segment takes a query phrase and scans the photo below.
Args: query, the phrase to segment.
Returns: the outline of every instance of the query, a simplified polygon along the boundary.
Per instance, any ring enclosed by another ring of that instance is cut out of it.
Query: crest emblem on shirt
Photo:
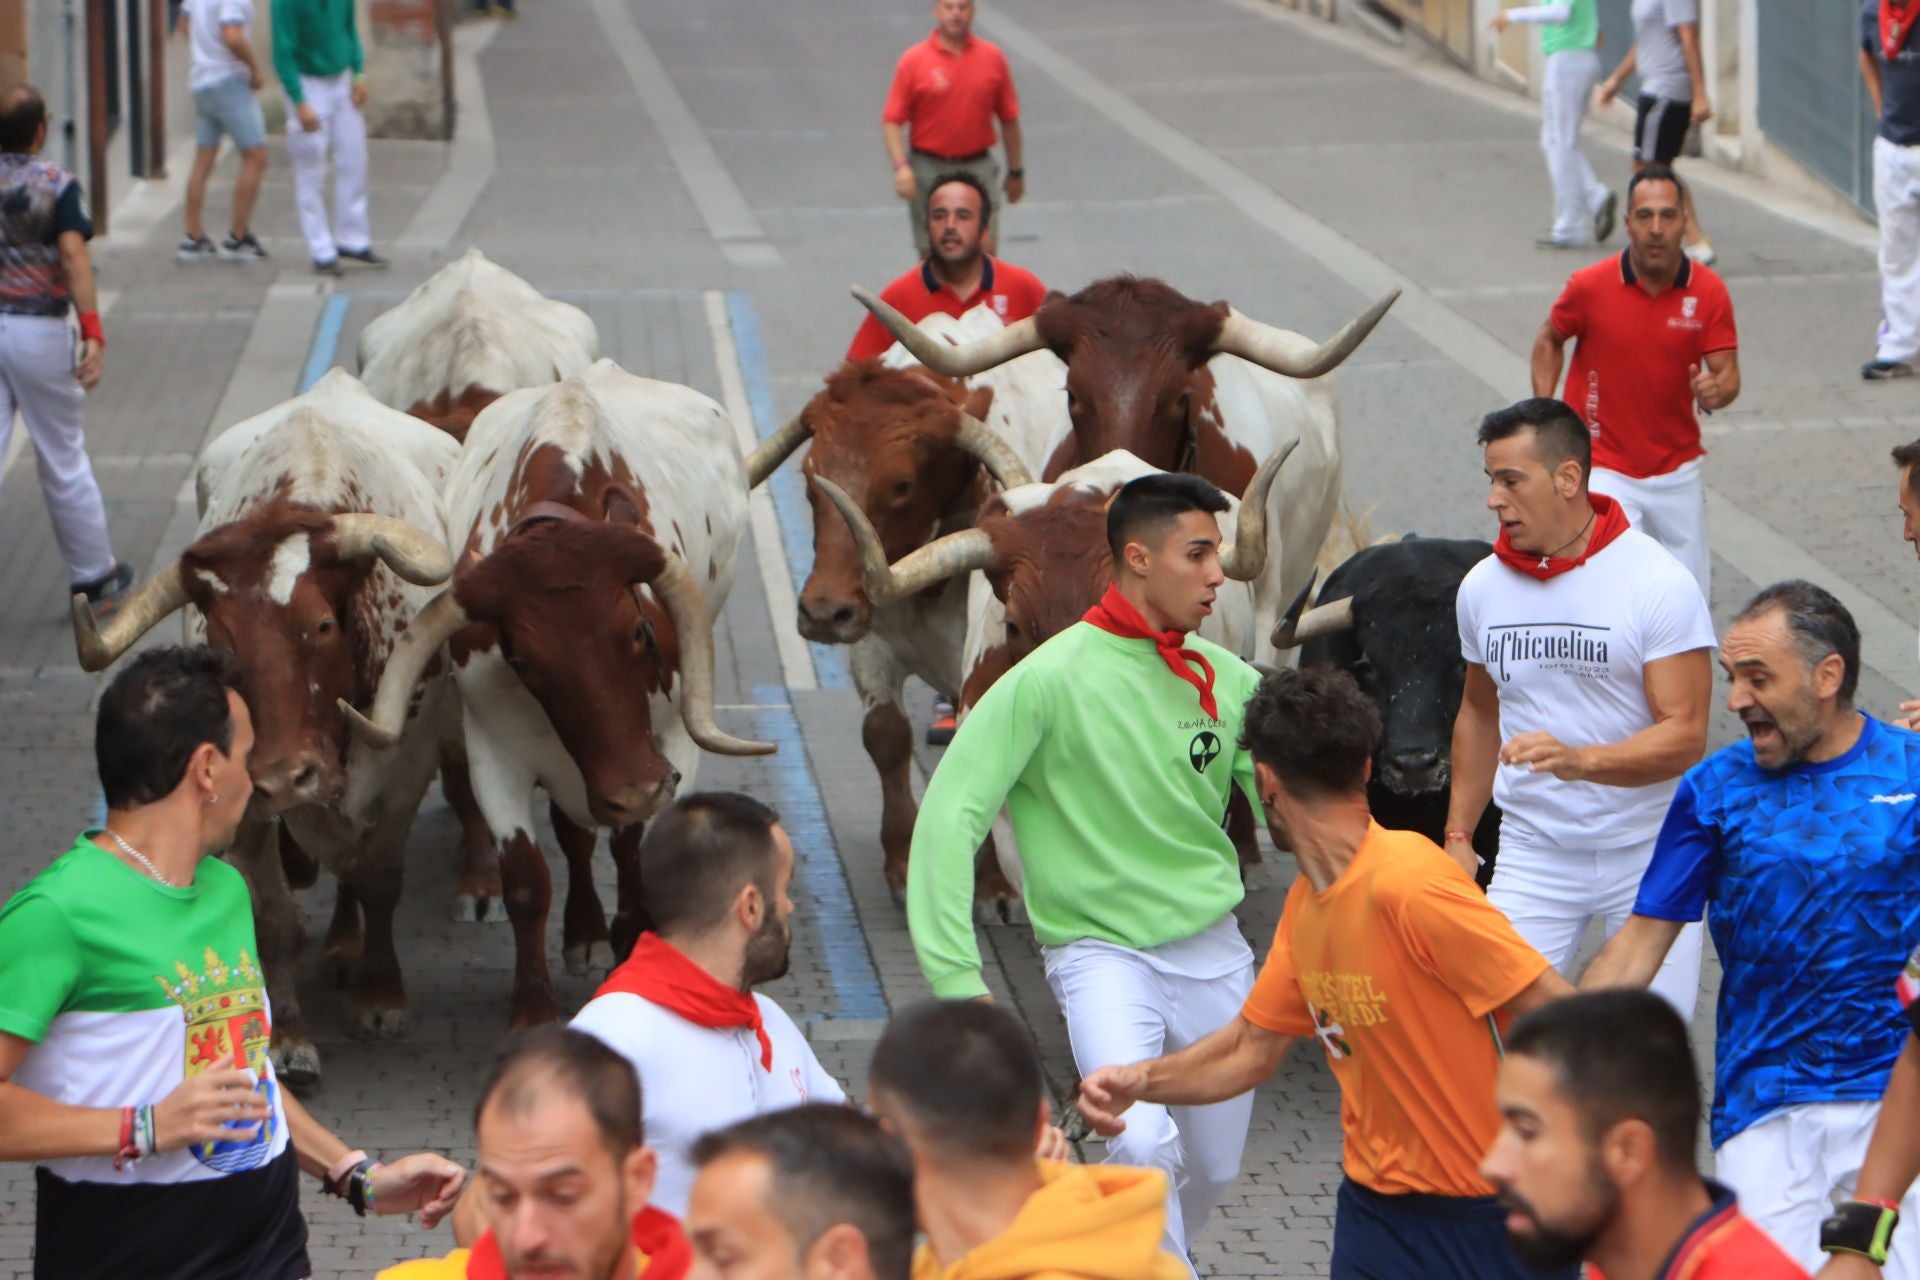
[[[228,964],[210,947],[205,950],[202,971],[196,974],[185,962],[175,961],[176,978],[154,975],[169,999],[182,1009],[185,1021],[183,1078],[190,1079],[211,1069],[248,1068],[259,1080],[257,1088],[273,1104],[279,1086],[266,1067],[271,1038],[262,971],[243,947],[237,963]],[[249,1124],[233,1123],[241,1138],[193,1145],[187,1149],[199,1162],[225,1174],[261,1167],[272,1150],[275,1120],[260,1121],[258,1133],[245,1137]]]
[[[1689,319],[1695,318],[1698,300],[1696,296],[1688,296],[1682,299],[1682,317]]]
[[[991,299],[993,307],[997,314],[1004,319],[1008,312],[1009,303],[1005,295],[995,294]]]
[[[1220,755],[1222,748],[1221,741],[1217,735],[1209,731],[1201,731],[1191,740],[1189,748],[1189,757],[1192,767],[1198,772],[1204,773],[1207,767]]]
[[[930,70],[930,87],[937,92],[945,92],[950,86],[950,80],[944,68],[936,66]]]

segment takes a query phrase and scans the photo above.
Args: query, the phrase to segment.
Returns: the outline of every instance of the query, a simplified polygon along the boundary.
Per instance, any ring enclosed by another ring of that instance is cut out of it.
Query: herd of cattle
[[[801,448],[814,520],[813,570],[799,594],[796,627],[809,640],[850,646],[866,747],[880,775],[886,880],[903,888],[914,813],[904,681],[911,674],[973,706],[1001,673],[1093,605],[1108,579],[1103,510],[1120,484],[1157,469],[1196,471],[1235,497],[1222,558],[1229,579],[1202,633],[1251,660],[1333,663],[1350,668],[1380,703],[1389,729],[1375,778],[1383,813],[1436,834],[1444,821],[1449,729],[1463,674],[1452,632],[1457,582],[1488,545],[1408,538],[1360,550],[1313,592],[1315,565],[1338,508],[1342,469],[1331,370],[1356,350],[1395,299],[1387,295],[1323,345],[1132,276],[1106,279],[1006,327],[986,308],[914,325],[862,290],[855,293],[899,341],[882,359],[841,366],[802,410],[744,459],[723,407],[693,389],[637,376],[602,358],[593,320],[470,250],[362,331],[358,379],[337,368],[300,396],[220,432],[197,461],[197,539],[104,621],[76,596],[72,622],[83,667],[103,670],[175,611],[192,637],[232,651],[248,666],[256,796],[230,857],[248,878],[275,1016],[274,1059],[292,1084],[317,1080],[321,1063],[302,1016],[293,972],[302,934],[294,893],[328,870],[339,884],[325,955],[348,966],[355,1032],[372,1038],[404,1035],[408,1007],[392,929],[410,823],[436,772],[464,830],[454,918],[510,920],[515,941],[513,1026],[558,1016],[544,939],[553,886],[535,836],[535,791],[544,791],[568,868],[562,959],[572,974],[605,967],[649,922],[636,854],[644,822],[694,777],[701,754],[764,755],[775,747],[730,736],[716,724],[714,619],[727,601],[755,487]],[[1003,824],[982,862],[982,894],[1010,894],[1018,856]],[[612,926],[593,885],[591,860],[604,827],[618,868]],[[1243,851],[1253,849],[1253,815],[1242,806],[1227,819]]]

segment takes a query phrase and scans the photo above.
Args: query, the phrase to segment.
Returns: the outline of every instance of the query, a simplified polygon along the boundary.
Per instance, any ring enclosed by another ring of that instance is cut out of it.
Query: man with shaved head
[[[991,687],[964,722],[929,784],[912,839],[907,888],[908,921],[922,968],[936,996],[958,998],[987,996],[971,917],[975,855],[1003,804],[1010,814],[1024,870],[1023,898],[1081,1071],[1158,1056],[1190,1045],[1236,1015],[1253,984],[1253,957],[1232,913],[1244,896],[1235,847],[1221,826],[1235,786],[1257,804],[1251,754],[1239,744],[1245,705],[1259,679],[1252,666],[1196,634],[1224,581],[1218,515],[1230,509],[1226,496],[1197,475],[1155,473],[1120,488],[1106,513],[1113,582],[1084,620],[1043,643]],[[1236,1179],[1251,1113],[1251,1094],[1205,1106],[1147,1109],[1107,1148],[1110,1162],[1162,1169],[1168,1177],[1166,1249],[1184,1259],[1219,1196]]]

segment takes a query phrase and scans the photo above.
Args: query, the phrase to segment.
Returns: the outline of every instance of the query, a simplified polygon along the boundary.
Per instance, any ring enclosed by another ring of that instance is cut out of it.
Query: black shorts
[[[1633,156],[1642,163],[1669,165],[1682,151],[1691,123],[1691,101],[1667,99],[1644,94],[1638,97]]]

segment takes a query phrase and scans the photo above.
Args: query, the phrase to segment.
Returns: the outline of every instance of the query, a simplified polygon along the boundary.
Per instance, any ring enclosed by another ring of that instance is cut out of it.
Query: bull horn
[[[804,410],[796,415],[756,448],[745,461],[749,492],[756,488],[773,474],[801,445],[811,438],[812,428],[805,423]]]
[[[442,646],[470,620],[455,597],[453,587],[442,591],[416,615],[388,657],[376,691],[370,715],[363,715],[343,698],[337,703],[355,734],[374,748],[388,748],[399,742],[416,684]]]
[[[1295,648],[1310,640],[1350,629],[1353,624],[1353,597],[1344,598],[1308,609],[1295,620],[1290,616],[1275,627],[1271,639],[1275,647],[1281,649]]]
[[[680,703],[681,719],[693,741],[705,751],[732,756],[757,756],[775,753],[776,744],[736,738],[719,729],[714,719],[714,645],[711,620],[698,586],[683,558],[669,551],[663,569],[648,583],[673,623],[679,646],[679,670],[683,685]]]
[[[445,581],[453,573],[453,561],[442,540],[402,520],[384,516],[360,513],[343,513],[332,518],[336,544],[342,559],[361,559],[376,556],[405,581],[420,586],[435,586]]]
[[[894,308],[861,286],[854,285],[851,292],[901,344],[925,367],[948,377],[966,378],[996,367],[1020,356],[1046,347],[1033,317],[1024,318],[998,332],[962,346],[952,344],[928,335]]]
[[[990,537],[980,529],[966,529],[944,536],[913,551],[896,565],[889,565],[878,535],[859,507],[834,482],[815,476],[813,482],[842,514],[854,538],[862,563],[862,585],[874,605],[891,604],[961,574],[991,567],[996,560]]]
[[[77,653],[82,670],[97,673],[112,664],[147,632],[188,602],[177,561],[161,571],[127,597],[101,628],[85,594],[74,593],[71,603],[71,616]]]
[[[1004,439],[979,420],[962,411],[956,444],[979,461],[1005,490],[1032,483],[1032,477],[1023,463]]]
[[[1272,486],[1281,468],[1301,441],[1296,437],[1267,459],[1252,478],[1240,500],[1234,541],[1220,553],[1222,571],[1229,578],[1240,581],[1252,581],[1263,573],[1268,558],[1267,535],[1267,501]]]
[[[1362,343],[1401,294],[1395,287],[1319,347],[1303,351],[1302,346],[1309,341],[1296,334],[1232,312],[1224,319],[1214,345],[1215,351],[1234,355],[1285,376],[1303,379],[1320,377],[1342,363]]]

